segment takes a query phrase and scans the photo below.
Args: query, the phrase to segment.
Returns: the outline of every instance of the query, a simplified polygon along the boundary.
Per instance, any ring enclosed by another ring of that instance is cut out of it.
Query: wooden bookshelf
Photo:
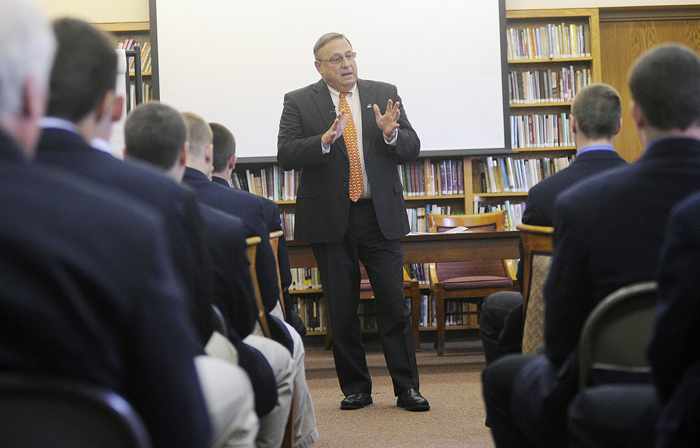
[[[117,43],[117,48],[121,48],[120,44],[124,43],[128,40],[132,40],[136,44],[141,44],[142,49],[150,45],[151,40],[150,35],[150,22],[128,22],[126,23],[98,23],[92,24],[97,28],[110,34],[114,37]],[[142,62],[143,101],[153,100],[151,85],[152,86],[151,78],[152,72],[145,60],[149,59],[145,53]],[[134,92],[131,91],[129,97],[131,108],[135,103]],[[132,87],[133,85],[135,76],[133,70],[130,74]]]

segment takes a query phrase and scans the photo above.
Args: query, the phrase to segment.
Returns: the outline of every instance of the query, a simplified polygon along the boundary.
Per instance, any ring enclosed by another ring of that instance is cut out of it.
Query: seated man
[[[279,303],[279,293],[276,261],[269,245],[269,230],[265,223],[264,205],[261,197],[243,191],[218,185],[209,179],[212,168],[212,133],[208,124],[200,117],[191,113],[184,113],[190,134],[184,182],[196,191],[201,201],[224,212],[240,218],[261,237],[263,244],[259,245],[260,262],[257,271],[265,308],[268,313]],[[306,382],[304,362],[305,352],[301,337],[293,327],[285,322],[272,317],[268,319],[273,327],[277,327],[277,334],[272,334],[275,340],[290,338],[293,342],[292,353],[296,370],[295,388],[294,429],[295,447],[307,446],[315,442],[318,437],[313,406]],[[267,284],[274,281],[274,286]]]
[[[119,160],[108,153],[90,146],[95,141],[109,140],[113,121],[121,117],[123,100],[115,94],[117,61],[113,45],[105,34],[83,21],[72,19],[62,19],[54,22],[54,32],[58,41],[58,49],[51,74],[48,115],[43,122],[44,127],[37,151],[37,162],[60,169],[64,176],[81,179],[127,195],[129,203],[146,205],[157,210],[163,215],[170,258],[183,289],[184,301],[188,308],[190,321],[196,330],[199,353],[205,356],[204,347],[213,331],[211,286],[208,255],[204,248],[204,233],[201,214],[193,193],[152,169]],[[223,392],[229,390],[244,390],[249,393],[250,382],[245,374],[234,364],[204,356],[197,365],[212,423],[212,444],[247,443],[247,439],[257,433],[257,418],[251,408],[239,416],[255,420],[255,430],[237,427],[236,420],[241,412],[234,401],[229,401]],[[240,373],[231,376],[229,381],[219,380],[223,365]]]
[[[635,163],[581,182],[559,195],[554,208],[554,251],[549,274],[545,286],[545,356],[511,355],[501,358],[486,368],[482,377],[487,420],[497,446],[566,446],[566,411],[578,388],[578,341],[583,323],[593,308],[610,293],[632,283],[654,279],[668,214],[674,205],[700,188],[700,57],[687,48],[675,45],[665,45],[652,49],[637,60],[630,73],[629,84],[633,99],[632,115],[646,151]]]
[[[215,302],[222,311],[229,325],[228,335],[234,347],[229,347],[218,338],[209,341],[206,352],[237,363],[246,370],[253,383],[256,401],[256,408],[260,421],[260,430],[256,443],[258,447],[277,447],[281,445],[292,401],[293,385],[295,373],[291,355],[281,344],[261,336],[251,334],[257,315],[257,311],[249,269],[245,238],[251,236],[241,220],[205,205],[201,204],[214,278]],[[125,125],[126,159],[150,163],[177,182],[181,182],[184,175],[188,134],[187,126],[181,114],[171,107],[157,102],[149,102],[138,106],[130,113]],[[234,350],[236,359],[226,355]],[[262,360],[258,359],[261,353],[265,356]],[[265,377],[270,370],[270,379]]]
[[[571,111],[571,128],[576,137],[577,154],[575,159],[569,167],[541,181],[529,190],[525,209],[522,219],[523,224],[551,227],[553,222],[553,212],[555,200],[559,193],[578,182],[589,177],[627,164],[613,149],[613,138],[619,133],[621,126],[621,101],[618,93],[610,85],[595,83],[580,90],[574,99]],[[506,291],[496,293],[486,297],[481,308],[479,327],[487,364],[506,354],[521,352],[523,328],[522,310],[523,298],[521,293]],[[521,289],[523,284],[523,249],[521,241],[520,246],[521,254],[517,275]]]
[[[236,143],[233,134],[223,125],[216,123],[209,123],[212,132],[213,154],[212,167],[212,181],[226,187],[231,187],[230,179],[236,164],[237,158],[235,153]],[[305,335],[307,330],[302,320],[292,309],[289,287],[292,282],[291,272],[285,238],[281,238],[279,242],[278,259],[280,278],[284,300],[284,319],[297,330],[301,336]],[[265,223],[270,232],[283,230],[278,206],[274,201],[261,197],[264,204]]]
[[[55,38],[46,18],[30,0],[0,0],[0,141],[0,277],[0,369],[70,379],[111,389],[131,403],[144,421],[154,447],[204,448],[213,445],[210,421],[196,365],[209,363],[201,353],[182,288],[173,268],[164,234],[163,215],[118,193],[80,179],[71,179],[62,172],[26,163],[33,155],[40,130],[37,123],[45,109],[51,65],[54,56]],[[235,390],[218,390],[235,408],[235,415],[253,415],[249,383],[239,367],[228,364],[219,373],[243,380]],[[231,422],[239,430],[257,428],[257,421]]]

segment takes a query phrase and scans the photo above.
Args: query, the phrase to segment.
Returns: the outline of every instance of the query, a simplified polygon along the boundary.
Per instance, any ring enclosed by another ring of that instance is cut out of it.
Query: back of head
[[[589,139],[594,140],[603,138],[611,139],[615,136],[620,122],[622,109],[620,96],[613,87],[602,83],[593,83],[583,88],[576,94],[572,106],[571,115],[576,118],[578,131]]]
[[[135,158],[153,164],[166,171],[173,167],[180,151],[188,138],[186,124],[181,114],[173,108],[159,102],[151,101],[139,105],[130,112],[125,124],[125,138],[126,152],[130,158]]]
[[[103,99],[106,93],[115,89],[116,84],[117,58],[113,43],[107,35],[86,22],[74,19],[67,18],[54,21],[54,29],[58,43],[58,49],[51,77],[50,96],[47,115],[63,118],[77,123],[87,116]]]
[[[214,173],[218,173],[226,169],[230,159],[235,153],[235,140],[233,135],[228,128],[218,123],[209,123],[212,132],[214,149],[213,147],[213,169]]]
[[[184,118],[188,128],[189,136],[189,152],[188,154],[196,158],[203,157],[207,146],[212,144],[212,130],[206,121],[196,114],[189,112],[184,112],[182,115]]]
[[[638,105],[647,121],[652,126],[660,130],[669,130],[673,129],[684,130],[693,125],[700,125],[700,57],[689,48],[676,44],[664,44],[653,48],[638,58],[631,68],[628,81],[633,101]]]
[[[47,18],[39,7],[32,0],[0,0],[0,116],[20,113],[24,105],[24,94],[23,90],[28,80],[34,78],[39,87],[47,88],[55,47],[55,39]]]

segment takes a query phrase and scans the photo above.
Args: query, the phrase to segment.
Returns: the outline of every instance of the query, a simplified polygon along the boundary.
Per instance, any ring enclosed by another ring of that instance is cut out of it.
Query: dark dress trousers
[[[520,362],[517,355],[503,358],[486,369],[484,376],[484,392],[487,410],[487,421],[497,439],[497,428],[505,428],[511,443],[518,445],[512,429],[541,446],[560,446],[566,442],[565,421],[567,408],[577,389],[577,374],[578,340],[584,321],[594,307],[610,293],[631,283],[654,279],[668,215],[674,205],[695,191],[700,190],[700,141],[688,138],[665,138],[653,142],[635,163],[580,183],[558,196],[554,210],[554,251],[549,275],[545,285],[545,356],[540,356],[529,362]],[[490,380],[505,372],[511,377],[512,389],[501,387],[496,390]]]
[[[556,197],[566,189],[583,180],[612,169],[627,165],[626,161],[613,151],[603,150],[590,150],[577,155],[569,167],[544,179],[529,190],[525,210],[522,217],[523,224],[552,227],[553,222],[553,211]],[[521,352],[523,327],[522,312],[522,294],[515,292],[500,292],[486,298],[481,309],[480,322],[480,331],[488,364],[502,355]],[[519,284],[523,286],[523,249],[521,240],[519,244],[521,255],[517,273]]]
[[[409,229],[397,163],[415,160],[419,156],[420,142],[401,105],[397,142],[395,146],[385,144],[382,131],[377,126],[372,104],[377,104],[383,111],[389,99],[400,102],[396,87],[382,82],[358,80],[357,86],[361,104],[364,165],[372,197],[352,204],[349,198],[349,165],[346,145],[342,136],[332,144],[329,153],[323,155],[320,138],[332,125],[337,115],[327,85],[321,81],[285,95],[278,137],[278,161],[284,170],[301,170],[295,209],[295,239],[312,243],[327,301],[334,358],[341,388],[345,395],[371,392],[371,381],[366,362],[358,315],[360,273],[359,260],[365,265],[375,296],[377,325],[396,395],[406,389],[419,387],[409,314],[403,295],[403,259],[399,238],[408,233]]]
[[[104,186],[115,189],[134,198],[134,202],[144,203],[160,211],[164,216],[169,244],[178,277],[182,280],[191,301],[192,318],[199,332],[199,340],[204,347],[213,330],[211,315],[212,291],[208,254],[205,244],[203,223],[195,193],[189,189],[178,184],[157,171],[138,163],[121,161],[107,153],[94,149],[79,135],[65,130],[48,128],[43,130],[37,150],[36,162],[43,165],[51,165]]]
[[[116,391],[133,405],[145,422],[155,447],[207,447],[209,437],[209,422],[193,359],[201,350],[189,318],[187,300],[169,256],[162,215],[150,208],[136,204],[128,197],[55,169],[25,163],[17,146],[0,130],[0,279],[0,368],[30,374],[43,374],[83,381]]]

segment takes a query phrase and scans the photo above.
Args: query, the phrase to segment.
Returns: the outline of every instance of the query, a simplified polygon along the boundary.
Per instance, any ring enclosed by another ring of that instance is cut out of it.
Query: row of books
[[[415,263],[403,265],[408,274],[411,278],[418,281],[420,285],[429,285],[429,263]]]
[[[313,289],[322,289],[318,268],[291,268],[292,279],[292,283],[289,288],[290,291],[297,291]]]
[[[519,148],[523,149],[532,148],[565,147],[575,146],[575,136],[571,128],[571,118],[569,113],[562,112],[558,114],[544,114],[510,115],[511,141],[511,145],[514,149]]]
[[[280,213],[280,219],[283,231],[284,231],[286,240],[294,240],[295,217],[295,213],[290,213],[285,211],[285,212]]]
[[[508,28],[507,33],[507,58],[511,60],[534,59],[546,59],[570,57],[590,57],[590,50],[586,41],[586,26],[582,25],[561,23],[562,24],[548,24],[540,27]]]
[[[423,207],[407,208],[406,210],[409,222],[410,231],[414,233],[424,233],[428,232],[426,216],[427,213],[438,214],[452,214],[452,209],[449,205],[445,206],[427,204]]]
[[[283,201],[294,200],[296,196],[296,190],[299,178],[299,171],[293,170],[285,171],[275,164],[258,170],[245,169],[245,171],[235,171],[232,175],[231,181],[234,187],[259,195],[274,201]]]
[[[578,91],[592,82],[592,73],[590,68],[582,68],[578,69],[571,65],[567,67],[562,67],[558,70],[529,70],[521,71],[513,70],[508,73],[509,97],[510,104],[534,104],[552,102],[571,102]]]
[[[139,103],[144,102],[151,101],[153,98],[151,83],[147,82],[142,82],[142,97]],[[129,97],[128,102],[129,100],[130,110],[131,110],[137,105],[135,84],[132,82],[130,85]]]
[[[327,318],[325,302],[321,294],[317,295],[292,295],[292,308],[301,318],[309,331],[327,331]],[[449,313],[471,311],[477,311],[477,304],[458,302],[445,302],[446,326],[464,326],[474,328],[478,327],[478,318],[474,315],[449,315]],[[419,328],[434,328],[436,324],[434,300],[429,294],[420,294],[420,303]],[[360,319],[362,329],[367,330],[376,329],[375,301],[362,300],[358,308],[358,315]],[[410,299],[406,299],[406,306],[410,313],[411,308]]]
[[[477,196],[474,199],[474,206],[473,213],[477,214],[493,212],[505,210],[507,211],[507,230],[516,230],[518,224],[522,224],[522,217],[525,210],[526,202],[512,202],[508,200],[496,204],[487,202]]]
[[[463,163],[462,159],[449,159],[433,162],[428,158],[419,161],[403,163],[398,165],[399,174],[402,181],[405,196],[415,196],[464,195],[463,169]]]
[[[397,166],[404,189],[404,196],[439,196],[464,195],[463,160],[459,159],[443,160],[433,163],[429,158],[414,162],[408,162]],[[231,181],[234,187],[262,196],[274,201],[285,201],[296,200],[296,190],[299,180],[299,171],[293,170],[285,171],[275,164],[258,170],[248,169],[236,171],[232,174]]]
[[[327,320],[327,316],[325,302],[321,294],[317,295],[310,295],[306,296],[292,295],[291,299],[293,311],[297,313],[305,324],[308,331],[314,332],[319,331],[328,331]]]
[[[135,46],[139,46],[141,50],[141,70],[143,75],[151,74],[152,69],[151,46],[150,42],[145,41],[141,42],[136,42],[134,39],[128,38],[123,41],[117,42],[117,49],[131,50]],[[129,74],[133,76],[135,73],[135,68],[134,70],[135,63],[133,58],[129,58]]]
[[[538,159],[515,159],[511,157],[499,158],[489,157],[478,163],[480,172],[483,192],[490,193],[527,192],[530,188],[543,179],[567,167],[573,161],[574,155],[553,158],[545,157]]]

